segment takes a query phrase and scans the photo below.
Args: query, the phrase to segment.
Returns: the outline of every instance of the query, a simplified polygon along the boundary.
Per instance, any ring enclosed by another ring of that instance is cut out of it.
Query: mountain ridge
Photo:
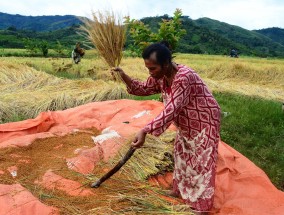
[[[82,24],[80,17],[72,15],[57,15],[51,16],[53,15],[35,16],[26,16],[18,14],[14,15],[0,12],[0,29],[6,29],[12,26],[20,30],[29,30],[42,32],[43,31],[52,31],[57,30],[75,25]]]
[[[270,28],[266,28],[258,30],[254,30],[254,31],[264,35],[268,37],[277,42],[278,42],[284,46],[284,29],[277,27],[274,27]]]

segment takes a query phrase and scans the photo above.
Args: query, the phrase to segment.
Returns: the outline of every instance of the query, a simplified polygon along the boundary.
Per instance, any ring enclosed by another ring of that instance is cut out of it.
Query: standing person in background
[[[73,48],[72,54],[72,58],[75,64],[77,64],[81,61],[81,57],[83,57],[85,53],[84,49],[79,46],[81,45],[80,42],[77,42],[74,49]]]
[[[231,49],[230,56],[231,57],[239,58],[238,57],[238,55],[237,50],[233,49]]]
[[[166,44],[155,43],[147,47],[142,54],[145,64],[149,71],[150,77],[144,82],[132,79],[120,68],[113,69],[113,72],[118,72],[127,86],[127,89],[130,94],[144,96],[155,94],[162,93],[163,99],[165,106],[163,111],[143,128],[138,133],[132,143],[132,147],[139,148],[144,144],[146,135],[151,134],[157,136],[161,135],[173,122],[178,129],[174,147],[174,157],[175,163],[174,167],[173,186],[172,195],[179,196],[193,209],[196,214],[205,214],[212,209],[215,189],[215,180],[218,145],[220,137],[220,108],[217,102],[207,87],[196,72],[187,66],[172,62],[172,57],[171,52],[166,46]]]

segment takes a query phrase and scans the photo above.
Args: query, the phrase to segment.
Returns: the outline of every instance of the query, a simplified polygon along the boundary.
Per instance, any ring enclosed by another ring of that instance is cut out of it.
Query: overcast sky
[[[0,12],[15,14],[38,16],[36,15],[76,15],[89,17],[91,10],[106,9],[113,9],[120,12],[124,15],[130,15],[130,17],[138,19],[143,17],[161,15],[167,14],[172,15],[176,7],[177,8],[181,8],[184,15],[188,15],[193,19],[197,19],[203,17],[207,17],[232,24],[237,25],[250,30],[271,27],[279,27],[284,28],[284,0],[44,0],[1,0],[0,5]]]

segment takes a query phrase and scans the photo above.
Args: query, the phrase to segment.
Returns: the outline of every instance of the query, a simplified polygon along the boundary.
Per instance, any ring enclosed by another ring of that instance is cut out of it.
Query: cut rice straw
[[[165,172],[173,171],[173,147],[171,143],[174,142],[175,132],[167,132],[159,138],[152,136],[147,136],[145,143],[141,149],[137,150],[126,164],[122,168],[120,171],[126,173],[126,175],[130,175],[138,180],[142,181],[148,179],[150,176]],[[115,164],[123,157],[130,146],[129,144],[124,144],[119,153],[112,161],[113,165]]]
[[[84,104],[95,101],[101,101],[125,98],[129,97],[124,86],[121,84],[116,84],[112,81],[108,81],[87,79],[71,80],[58,78],[44,72],[38,71],[30,67],[23,65],[14,65],[10,63],[2,63],[0,70],[0,123],[10,121],[14,116],[19,115],[23,116],[25,118],[32,118],[37,116],[40,112],[47,111],[63,110]]]

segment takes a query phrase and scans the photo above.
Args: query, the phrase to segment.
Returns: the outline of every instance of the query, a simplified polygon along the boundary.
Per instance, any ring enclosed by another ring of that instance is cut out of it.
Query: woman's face
[[[156,60],[156,56],[154,55],[152,55],[156,53],[153,53],[150,57],[149,59],[144,59],[145,66],[148,68],[150,76],[156,79],[160,79],[161,78],[166,74],[166,70],[163,68],[162,67],[162,66],[158,64]]]

